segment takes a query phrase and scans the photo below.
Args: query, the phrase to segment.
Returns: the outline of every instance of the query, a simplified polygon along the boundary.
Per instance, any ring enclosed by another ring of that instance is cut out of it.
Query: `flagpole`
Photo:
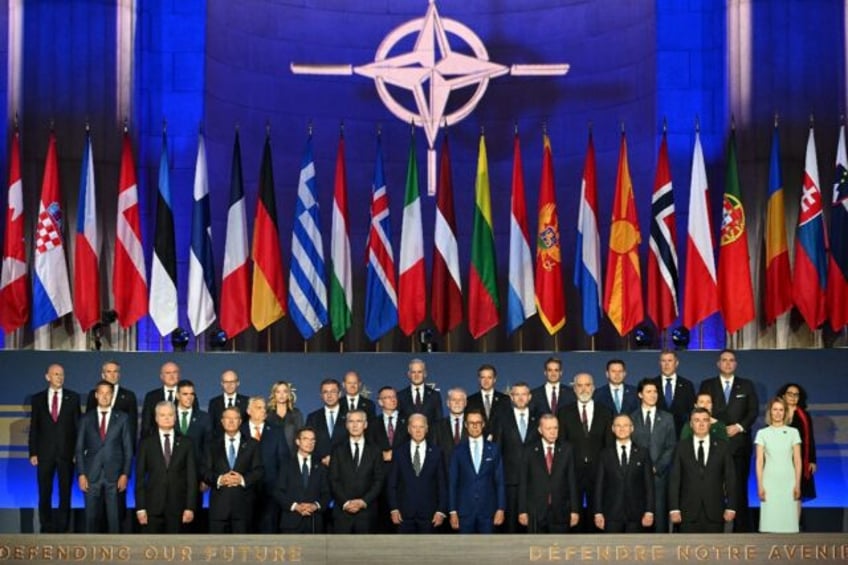
[[[266,332],[266,349],[269,354],[271,351],[271,328],[269,327]]]
[[[554,351],[559,352],[559,332],[556,332],[553,337],[554,337]]]
[[[523,341],[524,343],[523,336],[523,327],[518,329],[518,338],[519,352],[523,352],[524,350],[524,346]]]
[[[595,335],[591,335],[593,336],[590,336],[590,347],[593,352],[596,350]]]

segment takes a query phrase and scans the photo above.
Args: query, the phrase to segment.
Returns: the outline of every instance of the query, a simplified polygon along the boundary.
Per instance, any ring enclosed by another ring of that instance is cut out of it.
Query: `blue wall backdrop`
[[[650,199],[662,124],[667,120],[676,203],[681,273],[685,266],[685,233],[694,126],[699,119],[712,197],[715,234],[724,179],[724,151],[732,116],[736,123],[755,284],[757,289],[762,255],[762,211],[766,191],[769,141],[775,113],[780,115],[788,227],[794,226],[809,116],[815,114],[821,185],[828,202],[839,118],[845,109],[845,4],[837,0],[759,2],[574,0],[505,2],[443,0],[437,4],[442,17],[458,20],[476,32],[498,64],[570,63],[566,77],[498,77],[475,111],[450,129],[462,278],[467,289],[477,144],[481,128],[485,128],[489,157],[500,296],[505,304],[513,127],[518,123],[523,149],[530,231],[535,231],[543,123],[551,136],[562,237],[567,325],[554,340],[534,317],[519,338],[507,338],[502,325],[486,339],[475,343],[462,325],[450,338],[452,351],[539,349],[621,349],[629,346],[606,321],[594,341],[581,329],[579,296],[571,283],[579,188],[590,123],[597,150],[602,250],[606,254],[621,127],[626,127],[630,164],[643,236],[640,250],[644,266],[647,251]],[[250,225],[254,214],[261,147],[270,125],[283,261],[290,265],[291,233],[299,165],[310,122],[313,126],[316,173],[327,258],[335,155],[341,121],[345,125],[354,271],[354,325],[344,344],[346,350],[409,350],[418,344],[395,331],[375,345],[363,333],[365,243],[377,128],[382,129],[395,251],[398,255],[409,127],[391,115],[377,96],[373,81],[360,76],[308,76],[291,74],[290,63],[366,64],[389,31],[409,20],[424,16],[425,0],[263,2],[256,0],[218,2],[149,0],[135,4],[129,110],[122,116],[118,84],[118,9],[111,1],[25,2],[23,24],[21,116],[28,229],[37,204],[49,124],[56,128],[67,218],[74,219],[85,122],[91,122],[104,237],[102,301],[109,306],[120,135],[123,119],[127,118],[137,160],[145,247],[149,263],[163,125],[167,122],[179,265],[180,317],[184,328],[192,185],[198,130],[207,135],[215,265],[221,276],[231,153],[235,127],[240,129]],[[334,351],[338,348],[326,329],[305,345],[287,318],[267,336],[248,331],[235,344],[241,350]],[[693,347],[722,347],[726,338],[719,315],[693,332]],[[68,317],[53,329],[54,347],[90,348]],[[744,347],[774,347],[776,333],[759,319],[744,331]],[[137,347],[144,350],[170,349],[147,318],[138,326]],[[425,255],[430,270],[435,198],[423,198]],[[815,344],[812,334],[794,319],[787,326],[790,346]],[[420,130],[416,134],[422,186],[426,143]],[[825,343],[845,344],[845,334],[826,334]],[[103,347],[121,347],[114,327]],[[449,107],[454,108],[469,92],[462,91]]]

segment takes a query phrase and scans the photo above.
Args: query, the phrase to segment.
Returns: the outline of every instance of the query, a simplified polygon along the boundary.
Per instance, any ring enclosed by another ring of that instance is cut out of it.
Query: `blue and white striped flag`
[[[197,336],[206,330],[216,320],[215,307],[215,292],[211,228],[211,221],[207,165],[204,139],[202,133],[199,136],[193,195],[192,226],[189,268],[188,303],[188,317],[193,334]]]
[[[309,339],[328,323],[328,311],[324,255],[320,223],[314,164],[312,153],[312,135],[308,138],[302,162],[299,181],[292,240],[292,258],[290,271],[288,304],[290,316],[304,339]]]

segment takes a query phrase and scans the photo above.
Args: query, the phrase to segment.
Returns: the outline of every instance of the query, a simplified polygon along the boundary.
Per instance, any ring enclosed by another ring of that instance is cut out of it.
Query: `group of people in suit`
[[[553,356],[544,362],[545,383],[533,389],[526,381],[512,384],[507,394],[497,390],[496,367],[486,364],[478,369],[479,390],[469,395],[460,387],[447,390],[447,415],[443,415],[441,393],[427,382],[426,364],[418,358],[409,363],[406,388],[381,387],[374,402],[363,394],[359,374],[350,370],[341,381],[326,379],[319,384],[322,406],[304,418],[294,406],[294,390],[284,380],[274,384],[268,399],[238,394],[238,375],[229,369],[221,377],[222,394],[210,400],[207,412],[199,409],[193,382],[181,378],[177,363],[165,362],[160,371],[161,386],[145,394],[140,415],[140,441],[136,449],[138,410],[135,395],[120,384],[120,365],[108,361],[80,419],[80,396],[64,388],[63,367],[51,364],[46,375],[48,389],[32,396],[31,461],[37,468],[40,522],[44,533],[67,530],[74,464],[86,502],[86,531],[122,531],[129,475],[135,474],[135,518],[145,532],[371,533],[376,532],[427,533],[455,530],[463,533],[518,532],[670,532],[672,523],[684,532],[721,532],[733,520],[735,531],[747,531],[747,484],[752,450],[751,431],[759,409],[753,383],[735,375],[735,352],[726,349],[719,354],[718,376],[702,381],[698,395],[692,382],[677,374],[679,360],[673,350],[660,353],[660,375],[629,385],[624,360],[609,360],[606,369],[607,384],[596,389],[592,374],[578,372],[570,385],[563,382],[562,362]],[[59,508],[51,509],[53,477],[59,475]],[[209,491],[208,523],[199,523],[204,492]]]

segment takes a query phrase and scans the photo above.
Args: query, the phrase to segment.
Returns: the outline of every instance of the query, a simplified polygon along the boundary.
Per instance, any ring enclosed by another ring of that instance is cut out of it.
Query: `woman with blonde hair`
[[[272,385],[268,400],[268,414],[267,419],[270,424],[283,428],[288,446],[291,453],[296,453],[297,449],[294,442],[297,430],[304,426],[304,420],[302,412],[295,407],[296,395],[290,382],[280,380]]]
[[[799,533],[801,485],[801,438],[796,428],[787,425],[787,404],[783,398],[775,397],[768,402],[765,417],[768,426],[759,430],[755,438],[756,452],[756,472],[758,495],[761,502],[760,513],[760,531],[772,533]]]

